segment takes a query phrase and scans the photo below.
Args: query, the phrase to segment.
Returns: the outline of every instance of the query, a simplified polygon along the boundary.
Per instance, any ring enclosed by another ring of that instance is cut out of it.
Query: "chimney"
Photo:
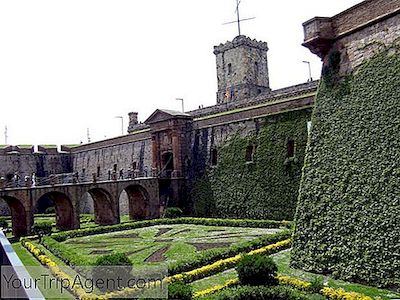
[[[134,127],[138,124],[138,112],[130,112],[129,114],[128,112],[129,119],[128,132],[131,132]]]

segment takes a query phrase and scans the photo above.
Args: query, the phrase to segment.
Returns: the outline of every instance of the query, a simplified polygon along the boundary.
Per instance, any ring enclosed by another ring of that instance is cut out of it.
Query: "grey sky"
[[[237,34],[237,26],[221,24],[235,19],[235,0],[148,0],[144,1],[132,0],[48,0],[0,1],[0,98],[2,106],[0,113],[0,143],[4,144],[4,126],[8,127],[8,144],[64,144],[86,142],[86,131],[88,127],[92,141],[115,136],[121,134],[121,120],[114,117],[123,115],[126,128],[128,111],[139,111],[139,120],[144,121],[156,107],[180,110],[180,103],[174,98],[184,98],[186,110],[196,109],[200,105],[208,106],[216,103],[216,76],[213,46],[234,38]],[[313,78],[319,78],[320,60],[301,45],[304,38],[301,23],[315,16],[332,16],[361,1],[357,0],[305,0],[301,1],[287,0],[276,1],[256,0],[241,0],[241,17],[257,17],[242,24],[242,34],[269,43],[269,68],[271,89],[275,89],[304,82],[308,79],[308,70],[303,60],[311,61]]]

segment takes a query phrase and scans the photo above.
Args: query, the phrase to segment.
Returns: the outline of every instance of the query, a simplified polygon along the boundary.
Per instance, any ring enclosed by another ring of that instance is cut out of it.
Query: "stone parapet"
[[[243,35],[241,35],[236,37],[231,41],[227,41],[226,43],[218,45],[219,46],[214,46],[214,54],[218,55],[216,54],[222,53],[228,50],[241,46],[247,46],[258,49],[268,51],[268,45],[266,42],[258,41],[254,39],[250,39],[250,38]]]
[[[323,59],[336,41],[343,38],[348,35],[355,33],[400,13],[400,0],[366,0],[354,6],[343,12],[332,17],[316,17],[303,23],[304,35],[304,46],[310,49],[310,51]]]
[[[263,93],[258,96],[233,102],[229,102],[199,109],[187,112],[195,118],[203,117],[236,109],[248,107],[264,103],[271,102],[281,99],[293,97],[304,94],[316,92],[319,81],[313,81],[280,89],[272,91],[267,93]]]

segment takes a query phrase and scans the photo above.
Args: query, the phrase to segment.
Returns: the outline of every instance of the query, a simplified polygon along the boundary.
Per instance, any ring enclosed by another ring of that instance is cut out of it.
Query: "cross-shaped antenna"
[[[241,0],[236,0],[236,9],[235,11],[237,16],[237,20],[236,21],[226,22],[228,23],[223,23],[223,25],[235,23],[237,23],[238,27],[238,32],[239,36],[241,35],[240,24],[241,21],[252,20],[250,19],[255,19],[255,17],[248,18],[242,19],[240,19],[239,10],[239,6],[241,2]]]

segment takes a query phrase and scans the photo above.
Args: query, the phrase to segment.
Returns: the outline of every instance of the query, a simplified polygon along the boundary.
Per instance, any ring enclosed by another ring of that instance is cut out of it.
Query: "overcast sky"
[[[113,137],[121,134],[121,120],[115,116],[123,116],[125,131],[128,124],[128,111],[139,111],[139,120],[143,121],[157,108],[180,109],[181,103],[174,98],[184,98],[185,110],[197,109],[199,105],[209,106],[216,103],[216,76],[213,46],[234,38],[237,34],[237,26],[221,24],[235,19],[236,0],[48,0],[2,1],[0,5],[0,145],[5,143],[4,127],[8,127],[8,144],[73,144],[87,141],[87,127],[92,141]],[[255,0],[242,0],[240,7],[241,18],[256,17],[256,19],[242,23],[242,34],[268,42],[270,85],[274,89],[301,83],[308,79],[308,67],[302,60],[311,61],[313,78],[318,78],[321,66],[320,60],[301,45],[303,38],[302,22],[317,16],[332,16],[362,1],[358,0],[283,0],[277,1]]]

